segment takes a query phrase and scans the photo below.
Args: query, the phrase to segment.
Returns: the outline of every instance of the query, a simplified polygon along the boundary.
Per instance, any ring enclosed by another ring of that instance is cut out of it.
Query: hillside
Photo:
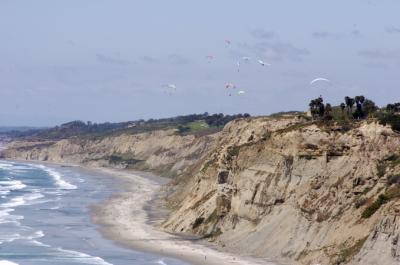
[[[235,253],[249,253],[279,260],[294,261],[305,264],[400,264],[400,248],[398,244],[400,229],[400,135],[374,121],[357,122],[350,128],[333,124],[313,123],[296,118],[279,119],[257,118],[250,120],[238,120],[226,125],[216,142],[217,147],[202,164],[198,172],[193,172],[188,183],[179,187],[169,200],[173,212],[164,224],[164,228],[174,232],[192,233],[204,236]]]
[[[400,263],[400,247],[398,243],[400,232],[400,134],[372,119],[342,125],[334,122],[311,121],[301,115],[282,115],[273,117],[241,118],[230,122],[219,132],[203,135],[181,134],[175,129],[158,130],[134,134],[118,134],[97,139],[77,138],[45,141],[21,140],[11,143],[2,155],[9,158],[75,163],[149,170],[175,178],[169,185],[170,193],[166,201],[171,210],[170,216],[163,224],[163,228],[174,233],[186,233],[199,235],[213,242],[225,250],[303,264],[376,264],[391,265]]]

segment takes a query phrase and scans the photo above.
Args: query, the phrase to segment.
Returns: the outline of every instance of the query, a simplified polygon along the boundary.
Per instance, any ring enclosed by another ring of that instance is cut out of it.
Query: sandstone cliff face
[[[277,118],[260,117],[232,121],[221,132],[213,135],[199,137],[178,135],[172,130],[108,137],[98,140],[72,139],[53,142],[13,142],[2,155],[9,158],[86,164],[100,166],[128,166],[123,163],[113,163],[109,158],[115,154],[126,155],[134,161],[128,167],[149,170],[176,177],[170,186],[173,193],[166,199],[173,210],[163,226],[167,231],[199,234],[231,251],[301,264],[320,264],[385,265],[400,264],[400,135],[388,128],[371,121],[359,122],[348,128],[339,126],[313,123],[298,117],[283,117]]]
[[[197,137],[193,135],[180,136],[176,134],[175,130],[160,130],[151,132],[132,135],[123,135],[106,137],[97,140],[83,139],[68,139],[52,142],[40,141],[42,142],[30,142],[24,141],[11,143],[2,153],[4,157],[9,158],[27,160],[34,160],[56,162],[84,164],[98,166],[127,167],[142,170],[150,170],[166,176],[174,176],[180,174],[204,156],[214,143],[216,135],[212,135]],[[116,161],[112,160],[112,156],[124,157]]]
[[[374,122],[360,122],[350,130],[336,126],[320,126],[294,118],[271,119],[267,118],[257,118],[249,120],[237,120],[228,124],[219,136],[215,149],[202,164],[197,172],[193,172],[192,180],[181,186],[169,200],[178,205],[164,224],[165,229],[175,232],[186,232],[204,235],[233,251],[304,264],[400,264],[399,238],[400,214],[400,193],[398,172],[400,172],[400,135]],[[375,212],[373,205],[379,205]],[[380,194],[383,200],[377,199]]]

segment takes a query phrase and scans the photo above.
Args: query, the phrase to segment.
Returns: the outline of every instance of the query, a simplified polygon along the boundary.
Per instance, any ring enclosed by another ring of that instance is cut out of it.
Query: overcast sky
[[[171,0],[0,0],[0,125],[53,125],[76,119],[87,121],[119,121],[163,117],[185,114],[209,112],[264,114],[286,110],[305,110],[310,99],[322,94],[327,101],[338,105],[346,95],[362,94],[381,105],[400,100],[400,0],[338,0],[332,1],[310,0],[300,1],[290,0],[203,0],[199,1]],[[224,87],[226,82],[236,84],[236,90],[246,90],[246,95],[230,94]],[[251,57],[251,62],[242,64],[238,73],[236,63],[241,56]],[[310,81],[318,76],[330,79],[331,83],[321,82],[311,86]],[[165,84],[175,84],[177,88],[175,93],[166,93]],[[273,65],[265,68],[256,63],[257,58]],[[211,63],[206,58],[207,54],[215,56]],[[226,46],[225,39],[231,40],[231,45]]]

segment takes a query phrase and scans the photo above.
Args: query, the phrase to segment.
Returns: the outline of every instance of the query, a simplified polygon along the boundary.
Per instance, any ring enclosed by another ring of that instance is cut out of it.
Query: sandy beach
[[[126,247],[173,257],[197,265],[207,264],[212,265],[238,264],[247,265],[259,264],[272,265],[277,265],[266,260],[239,256],[219,251],[204,243],[200,243],[161,231],[154,225],[150,224],[149,212],[146,208],[154,199],[161,187],[163,181],[128,172],[101,168],[101,172],[121,179],[126,183],[125,192],[115,195],[106,201],[92,207],[92,220],[101,227],[100,230],[104,236]]]

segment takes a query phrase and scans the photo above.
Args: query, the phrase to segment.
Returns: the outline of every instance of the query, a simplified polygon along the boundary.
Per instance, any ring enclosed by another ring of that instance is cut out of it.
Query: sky
[[[364,95],[382,106],[390,102],[400,101],[400,20],[398,16],[400,0],[338,0],[332,1],[310,0],[298,1],[290,0],[145,0],[0,0],[0,126],[50,126],[73,120],[101,122],[157,118],[196,113],[247,113],[261,115],[290,110],[306,110],[311,99],[322,95],[327,103],[340,104],[345,96]],[[328,78],[332,82],[320,82],[310,85],[310,81],[318,77]],[[238,72],[237,61],[244,56],[251,58],[249,62],[242,61]],[[225,89],[226,82],[236,84],[236,89]],[[272,65],[264,67],[257,63],[258,58]],[[167,84],[175,84],[176,91],[166,88]],[[211,61],[205,58],[209,55],[215,56]],[[242,96],[236,93],[240,90],[246,91]],[[225,40],[231,40],[228,46]]]

